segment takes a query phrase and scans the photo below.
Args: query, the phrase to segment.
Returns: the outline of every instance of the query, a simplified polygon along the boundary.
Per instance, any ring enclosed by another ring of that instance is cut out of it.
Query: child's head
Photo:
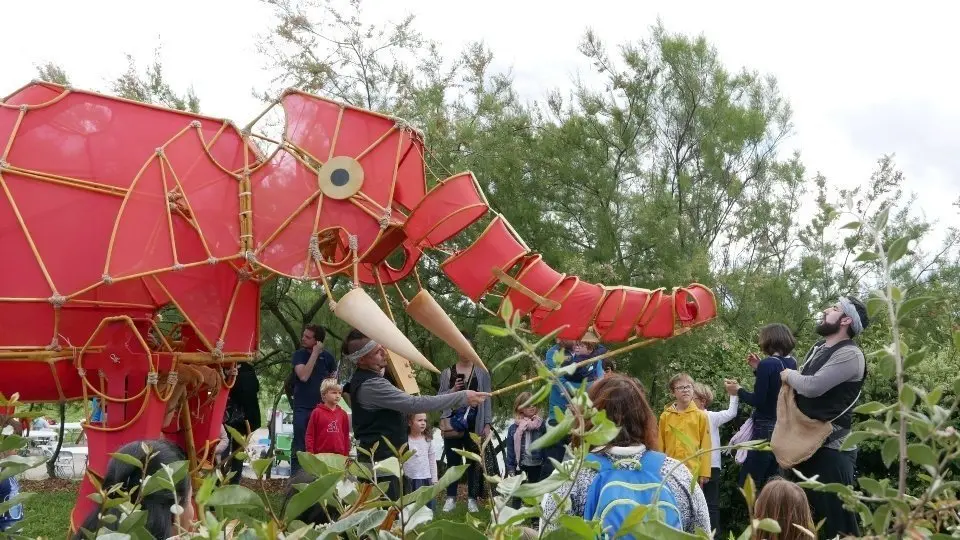
[[[338,404],[341,398],[342,392],[342,388],[338,383],[336,379],[331,378],[323,380],[321,384],[320,392],[323,403],[330,407],[332,407]]]
[[[514,409],[515,417],[519,418],[523,417],[530,418],[536,415],[539,411],[535,405],[523,406],[526,403],[532,398],[532,394],[529,392],[522,392],[515,398]]]
[[[680,373],[671,378],[669,382],[669,387],[671,392],[674,396],[677,404],[684,408],[693,400],[694,395],[693,391],[694,381],[687,373]]]
[[[419,413],[408,416],[408,434],[415,436],[425,435],[427,432],[427,417],[426,413]]]
[[[782,356],[790,355],[796,346],[796,341],[790,329],[786,325],[779,323],[773,323],[765,326],[760,330],[758,344],[762,352],[769,356],[777,355]]]
[[[805,492],[796,484],[780,478],[773,478],[765,485],[755,503],[755,513],[757,519],[771,518],[779,523],[781,530],[780,534],[762,533],[763,539],[799,540],[807,537],[796,525],[812,532],[814,528],[813,518]],[[761,538],[761,532],[754,532],[754,540]]]
[[[702,409],[705,409],[711,405],[714,399],[714,391],[708,386],[701,383],[694,383],[694,400],[698,407]]]

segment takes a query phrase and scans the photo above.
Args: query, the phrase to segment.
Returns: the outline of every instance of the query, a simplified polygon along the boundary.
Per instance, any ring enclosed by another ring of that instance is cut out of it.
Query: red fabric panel
[[[71,294],[101,281],[110,235],[122,201],[120,197],[97,193],[89,190],[64,186],[6,173],[4,178],[58,292],[63,295]]]
[[[33,105],[39,105],[48,102],[61,94],[65,90],[57,86],[45,84],[41,82],[34,82],[20,89],[5,100],[5,104],[17,106],[22,104]]]
[[[140,304],[160,306],[166,302],[155,302],[147,283],[142,279],[132,279],[112,283],[109,285],[104,284],[91,290],[75,298],[78,300],[83,300]]]
[[[305,275],[307,268],[308,253],[310,238],[313,234],[314,222],[317,210],[318,200],[314,200],[307,208],[302,211],[268,244],[262,246],[258,258],[260,263],[275,271],[297,278]],[[260,209],[255,210],[259,215]],[[254,226],[256,232],[257,222]]]
[[[0,379],[0,392],[9,397],[14,393],[19,392],[21,401],[25,402],[36,401],[55,401],[60,399],[53,373],[45,360],[5,360],[0,360],[0,365],[3,375]],[[76,398],[82,395],[81,382],[73,365],[69,358],[53,364],[67,398]]]
[[[225,257],[234,255],[239,251],[240,227],[239,221],[240,201],[238,194],[238,180],[214,164],[207,155],[198,137],[192,132],[188,132],[169,144],[165,149],[165,153],[174,174],[167,174],[167,190],[175,189],[178,180],[206,242],[215,257]]]
[[[651,294],[649,290],[624,287],[616,287],[607,297],[597,315],[594,325],[602,342],[622,342],[631,338],[636,327],[636,323],[646,305]]]
[[[72,345],[78,347],[82,347],[103,318],[115,316],[127,315],[133,318],[147,318],[152,316],[153,310],[124,307],[99,307],[88,304],[67,303],[61,309],[60,321],[58,332],[60,336],[59,341],[62,346]]]
[[[425,165],[423,157],[423,141],[417,136],[413,136],[408,132],[404,132],[400,163],[398,168],[397,179],[394,196],[395,201],[408,210],[413,209],[425,195],[426,189]]]
[[[515,264],[527,251],[517,240],[507,226],[502,216],[497,216],[475,243],[443,262],[441,267],[450,280],[467,296],[476,302],[496,282],[496,278],[491,272],[494,267],[505,271]]]
[[[200,334],[204,336],[211,346],[215,346],[226,318],[227,311],[238,279],[232,266],[222,263],[214,265],[202,265],[185,269],[178,272],[168,272],[156,276],[167,290],[181,310]]]
[[[551,311],[541,308],[535,310],[531,319],[531,330],[538,334],[545,335],[562,326],[568,325],[558,336],[563,339],[580,339],[592,323],[592,316],[603,295],[604,291],[601,286],[581,281],[576,281],[565,300],[556,299],[563,303],[559,310]],[[570,278],[558,288],[558,293],[567,288],[566,283],[574,283],[574,278]]]
[[[305,150],[319,161],[323,162],[328,159],[335,132],[340,106],[330,101],[323,100],[304,94],[293,92],[283,97],[282,104],[286,117],[286,139]]]
[[[200,235],[194,227],[178,214],[174,213],[172,219],[177,257],[179,264],[185,264],[203,262],[207,264],[209,255],[201,241]],[[231,255],[235,255],[237,250],[235,249]]]
[[[107,274],[115,278],[168,268],[174,264],[168,217],[168,205],[161,174],[161,167],[159,159],[154,159],[141,176],[127,198],[117,222],[117,228]]]
[[[19,111],[14,108],[10,108],[0,107],[0,149],[5,149],[8,142],[17,118],[19,117]]]
[[[350,234],[356,235],[358,239],[358,254],[363,256],[380,234],[379,221],[365,212],[348,200],[337,200],[324,197],[318,223],[317,231],[335,227],[340,227]],[[308,235],[302,238],[304,254],[307,248]],[[364,180],[364,185],[366,188],[368,180]]]
[[[251,182],[255,243],[258,249],[262,248],[264,243],[304,201],[319,190],[316,175],[297,161],[293,156],[284,151],[279,151],[272,160],[251,175]],[[308,212],[311,225],[317,208],[313,206],[313,213]]]
[[[157,149],[197,118],[192,114],[153,107],[80,92],[71,92],[68,96],[52,105],[29,111],[25,116],[8,161],[15,166],[127,188],[137,173]]]
[[[201,129],[206,144],[210,145],[208,150],[215,161],[223,168],[233,172],[240,172],[245,166],[244,147],[245,143],[234,125],[227,126],[211,146],[210,142],[216,134],[221,129],[220,125],[210,122],[204,122]],[[257,157],[252,147],[248,154],[251,162]]]
[[[364,182],[361,191],[367,195],[375,202],[384,208],[389,208],[391,204],[391,193],[395,173],[402,148],[402,137],[400,131],[394,130],[391,134],[371,148],[363,157],[358,160],[364,171]],[[338,144],[338,155],[340,149]]]
[[[684,288],[678,288],[676,293],[677,315],[682,325],[687,326],[702,324],[716,317],[717,313],[716,300],[711,290],[704,286],[696,283]]]
[[[0,190],[0,243],[3,247],[4,259],[0,266],[0,298],[47,298],[51,296],[52,291],[43,274],[41,267],[32,251],[5,193]],[[5,332],[0,329],[0,342]],[[4,178],[9,178],[5,173]]]
[[[395,121],[377,114],[351,108],[346,108],[343,113],[340,127],[334,145],[333,156],[343,156],[356,157],[366,150],[374,148],[374,144],[385,134],[394,128]],[[326,160],[321,157],[321,162]],[[383,181],[381,178],[376,181]]]
[[[378,268],[380,281],[385,285],[394,283],[408,276],[412,271],[422,257],[423,253],[418,249],[411,247],[410,241],[406,240],[398,249],[402,249],[405,253],[405,257],[403,263],[400,268],[393,268],[386,260],[373,264],[362,264],[358,266],[358,277],[361,283],[369,285],[376,285],[377,281],[373,271],[374,266]]]
[[[224,351],[235,352],[255,352],[258,348],[258,319],[260,304],[260,290],[258,284],[248,280],[241,283],[239,292],[232,311],[225,339]]]
[[[53,307],[48,302],[0,302],[0,346],[46,346],[50,343],[54,335],[54,318]],[[0,359],[0,366],[4,365]]]
[[[451,238],[482,217],[488,209],[477,189],[472,173],[464,173],[448,179],[431,190],[419,203],[409,217],[404,227],[407,236],[420,246],[435,246]],[[466,207],[478,204],[484,205],[464,210]]]
[[[674,322],[674,296],[670,293],[666,293],[662,288],[653,292],[653,296],[647,308],[641,316],[637,328],[637,334],[646,338],[665,338],[672,337],[675,331]]]
[[[545,263],[539,255],[534,255],[525,259],[517,276],[517,280],[532,291],[542,296],[546,295],[563,280],[564,276]],[[514,309],[525,315],[537,307],[536,303],[524,294],[513,289],[509,289],[507,296],[511,301]]]

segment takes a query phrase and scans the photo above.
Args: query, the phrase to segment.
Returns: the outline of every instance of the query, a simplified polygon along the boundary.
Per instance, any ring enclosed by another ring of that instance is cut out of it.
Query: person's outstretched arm
[[[466,390],[435,396],[412,396],[400,390],[381,377],[368,380],[363,384],[361,393],[355,396],[361,406],[370,409],[381,409],[392,410],[407,414],[422,413],[450,409],[455,409],[467,404],[467,394]]]

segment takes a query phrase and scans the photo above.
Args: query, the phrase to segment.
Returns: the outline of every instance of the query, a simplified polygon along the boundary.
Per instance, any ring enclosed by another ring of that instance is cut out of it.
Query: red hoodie
[[[338,406],[331,409],[325,404],[320,402],[311,413],[306,432],[306,451],[312,454],[323,453],[333,453],[348,456],[350,448],[349,428],[349,422],[346,412]]]

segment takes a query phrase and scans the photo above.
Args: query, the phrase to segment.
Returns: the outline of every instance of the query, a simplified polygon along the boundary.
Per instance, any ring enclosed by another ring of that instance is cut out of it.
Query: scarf
[[[513,442],[518,469],[522,460],[522,453],[521,455],[523,437],[525,432],[539,429],[542,425],[543,419],[536,415],[532,418],[523,418],[516,420],[516,429]]]

